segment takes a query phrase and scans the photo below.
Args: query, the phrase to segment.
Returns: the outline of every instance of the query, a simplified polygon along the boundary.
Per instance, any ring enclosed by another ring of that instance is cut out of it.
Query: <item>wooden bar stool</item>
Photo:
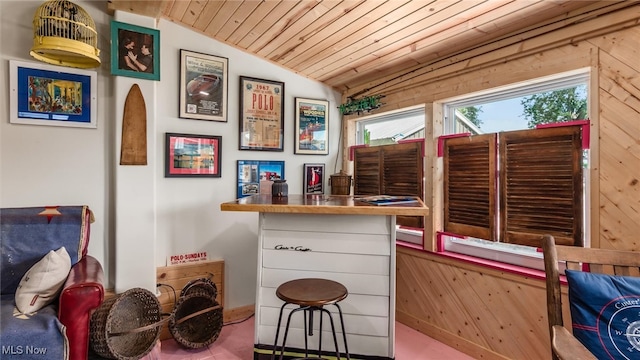
[[[313,278],[305,278],[288,281],[282,284],[276,289],[276,295],[285,302],[281,307],[271,359],[275,359],[281,323],[285,307],[290,304],[298,305],[299,307],[291,311],[288,317],[286,325],[279,360],[283,359],[285,346],[291,320],[293,314],[299,311],[303,311],[304,315],[305,347],[305,359],[309,358],[308,349],[308,336],[313,336],[313,315],[314,311],[320,311],[320,320],[318,354],[317,358],[321,358],[322,349],[322,331],[323,313],[328,314],[331,325],[336,354],[336,358],[339,360],[340,356],[335,328],[332,316],[328,310],[323,307],[326,305],[333,305],[337,307],[339,314],[342,329],[346,358],[350,359],[348,349],[343,317],[341,309],[338,303],[347,297],[348,292],[345,286],[337,282],[325,279]],[[308,326],[308,333],[307,330],[307,313],[309,313]]]

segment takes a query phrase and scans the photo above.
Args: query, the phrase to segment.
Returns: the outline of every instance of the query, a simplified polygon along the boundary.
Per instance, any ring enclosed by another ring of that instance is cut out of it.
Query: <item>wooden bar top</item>
[[[333,214],[378,215],[428,216],[429,208],[419,199],[417,203],[377,206],[358,201],[353,196],[343,195],[290,195],[286,197],[273,197],[270,195],[255,195],[220,204],[221,211],[239,211],[277,213]]]

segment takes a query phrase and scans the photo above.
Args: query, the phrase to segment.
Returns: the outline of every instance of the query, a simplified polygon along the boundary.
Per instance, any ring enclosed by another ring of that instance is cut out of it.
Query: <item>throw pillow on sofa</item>
[[[26,272],[22,278],[15,294],[15,300],[17,309],[23,313],[33,313],[52,302],[57,296],[67,278],[71,268],[71,259],[64,246],[55,251],[52,250]]]

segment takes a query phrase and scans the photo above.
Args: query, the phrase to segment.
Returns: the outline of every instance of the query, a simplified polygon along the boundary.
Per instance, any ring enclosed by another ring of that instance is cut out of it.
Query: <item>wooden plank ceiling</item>
[[[215,39],[265,59],[297,73],[324,83],[341,92],[368,84],[403,69],[415,69],[493,43],[498,47],[501,40],[521,35],[523,41],[535,29],[547,28],[556,29],[626,6],[634,2],[612,1],[510,0],[396,0],[294,1],[254,0],[214,1],[192,0],[108,0],[108,9],[125,11],[156,18],[164,18]]]

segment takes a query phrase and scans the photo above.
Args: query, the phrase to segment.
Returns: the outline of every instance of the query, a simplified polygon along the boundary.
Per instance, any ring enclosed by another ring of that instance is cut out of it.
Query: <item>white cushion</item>
[[[17,309],[23,313],[32,313],[37,311],[52,302],[57,296],[67,278],[71,268],[71,262],[70,257],[65,248],[66,247],[62,247],[55,251],[52,250],[26,272],[22,278],[15,294],[15,300]]]

